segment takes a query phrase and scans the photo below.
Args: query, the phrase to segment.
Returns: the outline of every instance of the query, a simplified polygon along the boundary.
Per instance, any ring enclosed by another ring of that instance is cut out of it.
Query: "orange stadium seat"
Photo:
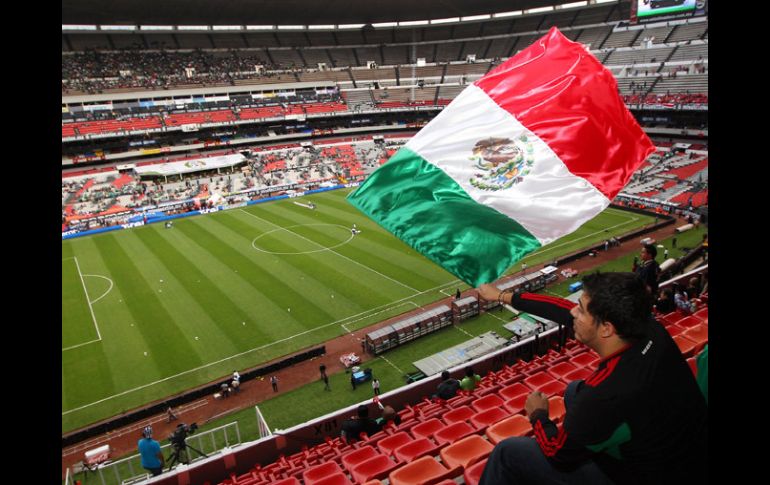
[[[452,424],[458,422],[468,421],[476,412],[475,410],[468,406],[460,406],[445,413],[442,417],[443,421],[448,424]]]
[[[417,424],[412,427],[410,431],[412,435],[416,438],[431,438],[435,433],[437,431],[445,427],[445,426],[438,418],[432,418],[428,420]]]
[[[302,472],[303,481],[305,485],[315,484],[320,479],[330,475],[344,472],[337,463],[333,461],[330,461],[310,468]]]
[[[442,449],[440,452],[441,459],[445,466],[452,468],[459,467],[464,469],[476,462],[489,456],[493,449],[493,445],[479,435],[471,435],[456,442]]]
[[[689,339],[696,343],[696,347],[694,353],[698,354],[708,342],[708,328],[709,327],[702,323],[687,329],[680,335]]]
[[[335,473],[324,477],[316,481],[312,482],[315,485],[354,485],[350,480],[345,474],[340,472],[341,473]],[[309,485],[310,482],[305,481],[305,485]]]
[[[406,432],[398,432],[377,442],[377,446],[380,452],[388,456],[393,455],[394,450],[400,446],[412,442],[413,438],[409,436]]]
[[[684,328],[688,328],[693,327],[702,323],[701,319],[693,315],[690,315],[678,321],[676,324],[677,325]]]
[[[490,425],[500,421],[511,415],[509,412],[503,408],[497,407],[495,408],[491,408],[473,415],[470,419],[472,425],[479,430],[484,430]]]
[[[390,485],[416,485],[430,483],[435,483],[441,480],[451,477],[460,470],[451,470],[443,466],[431,456],[425,456],[405,465],[389,474],[389,481]]]
[[[439,446],[449,443],[450,444],[458,440],[476,432],[476,430],[469,424],[465,422],[459,422],[447,426],[435,432],[434,437],[435,440]]]
[[[488,395],[475,400],[471,403],[472,407],[478,411],[483,411],[490,408],[503,406],[504,402],[501,398],[495,395]]]
[[[344,468],[350,471],[359,464],[369,459],[381,454],[371,446],[365,445],[360,448],[349,452],[341,456],[341,463]]]
[[[553,396],[548,399],[549,405],[549,418],[553,421],[557,423],[561,421],[566,413],[566,409],[564,403],[564,399],[559,396]]]
[[[563,394],[567,384],[560,380],[556,381],[552,381],[547,383],[538,390],[542,392],[547,396],[554,396]]]
[[[478,485],[482,475],[488,459],[484,459],[476,463],[465,469],[463,476],[466,485]]]
[[[527,418],[520,414],[516,414],[497,423],[487,428],[486,435],[492,444],[496,444],[505,439],[514,436],[526,436],[532,432],[532,426]]]
[[[438,450],[438,446],[427,438],[418,438],[411,442],[400,446],[393,451],[394,457],[400,462],[410,462],[420,457],[433,454]]]
[[[688,338],[682,335],[678,335],[673,337],[674,340],[677,345],[685,358],[688,358],[694,355],[697,344]]]
[[[576,370],[577,368],[576,366],[568,362],[560,362],[550,367],[547,372],[556,379],[562,379],[562,377],[572,371]]]
[[[547,383],[555,380],[554,377],[546,372],[539,372],[539,373],[532,375],[524,380],[524,383],[533,390],[538,390]]]
[[[522,383],[518,382],[505,387],[500,390],[499,395],[502,399],[507,400],[511,399],[514,397],[524,394],[528,394],[532,391]]]
[[[529,393],[517,396],[505,402],[504,406],[507,410],[513,414],[518,414],[523,412],[525,403]]]
[[[362,483],[369,480],[385,478],[389,472],[395,469],[399,465],[386,456],[379,454],[356,465],[350,472],[354,480],[358,483]]]

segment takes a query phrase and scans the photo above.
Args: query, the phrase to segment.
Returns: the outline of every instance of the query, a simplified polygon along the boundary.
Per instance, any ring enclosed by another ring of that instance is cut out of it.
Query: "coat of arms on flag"
[[[547,34],[463,90],[449,105],[347,197],[349,202],[412,247],[473,287],[495,280],[527,254],[575,230],[604,210],[654,148],[651,142],[621,100],[614,76],[581,44],[568,40],[554,26]]]
[[[519,182],[529,173],[529,169],[534,163],[533,148],[524,134],[521,138],[515,141],[508,138],[485,138],[476,143],[474,147],[472,160],[476,162],[474,167],[482,171],[475,174],[476,176],[470,179],[470,183],[479,189],[492,191],[506,189]]]

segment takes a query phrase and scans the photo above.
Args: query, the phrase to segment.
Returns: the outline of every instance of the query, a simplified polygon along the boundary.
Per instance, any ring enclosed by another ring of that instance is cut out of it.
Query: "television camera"
[[[173,450],[168,462],[168,467],[169,471],[178,461],[184,464],[189,464],[190,456],[188,449],[197,453],[203,457],[207,457],[206,454],[187,443],[187,438],[196,432],[198,428],[197,423],[193,423],[189,426],[184,423],[180,423],[174,431],[168,438]]]

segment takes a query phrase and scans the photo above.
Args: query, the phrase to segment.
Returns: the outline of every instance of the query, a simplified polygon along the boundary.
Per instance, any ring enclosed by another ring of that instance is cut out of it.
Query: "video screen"
[[[696,0],[637,0],[637,18],[643,18],[661,15],[667,15],[691,12],[696,11]]]

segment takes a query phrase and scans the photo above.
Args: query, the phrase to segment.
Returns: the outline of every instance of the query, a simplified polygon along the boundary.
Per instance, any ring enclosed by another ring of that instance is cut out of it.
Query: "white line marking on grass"
[[[92,318],[97,334],[97,339],[83,343],[61,349],[65,351],[69,350],[100,341],[102,340],[99,329],[92,306],[92,302],[90,300],[79,264],[77,257],[73,257],[76,265],[79,276],[81,281]]]
[[[457,329],[462,332],[471,337],[475,337],[475,336],[466,331],[458,326],[459,325],[453,324],[453,327]]]
[[[93,277],[97,277],[105,279],[109,281],[110,285],[108,289],[107,289],[105,293],[95,300],[90,303],[95,303],[108,294],[112,289],[114,285],[114,281],[109,278],[101,275],[86,275],[84,274],[83,276]]]
[[[276,344],[288,341],[314,331],[334,325],[338,325],[346,321],[359,316],[384,307],[388,305],[392,305],[414,297],[452,284],[456,284],[459,280],[455,280],[448,283],[437,286],[384,305],[379,306],[363,312],[308,330],[255,348],[198,367],[131,389],[122,392],[88,404],[62,412],[62,416],[108,401],[112,399],[162,383],[206,368],[247,354],[251,352],[262,350]]]
[[[353,323],[370,318],[381,313],[388,312],[403,305],[410,304],[416,308],[423,308],[412,301],[406,301],[395,305],[391,306],[380,311],[375,313],[369,314],[360,318],[351,321],[347,323],[349,324]],[[345,323],[340,325],[349,333],[353,333],[345,327]]]
[[[329,248],[326,248],[320,244],[305,237],[262,218],[256,215],[242,209],[238,209],[250,216],[284,230],[298,237],[318,246],[324,247],[326,249],[330,252],[335,254],[351,262],[377,274],[395,283],[412,291],[417,292],[418,290],[379,272],[373,269],[335,251]]]
[[[405,374],[404,372],[386,358],[384,356],[380,356],[380,358],[397,370],[399,373],[404,374]]]
[[[496,315],[491,311],[488,311],[485,313],[505,323],[509,323],[507,321],[501,318]]]

